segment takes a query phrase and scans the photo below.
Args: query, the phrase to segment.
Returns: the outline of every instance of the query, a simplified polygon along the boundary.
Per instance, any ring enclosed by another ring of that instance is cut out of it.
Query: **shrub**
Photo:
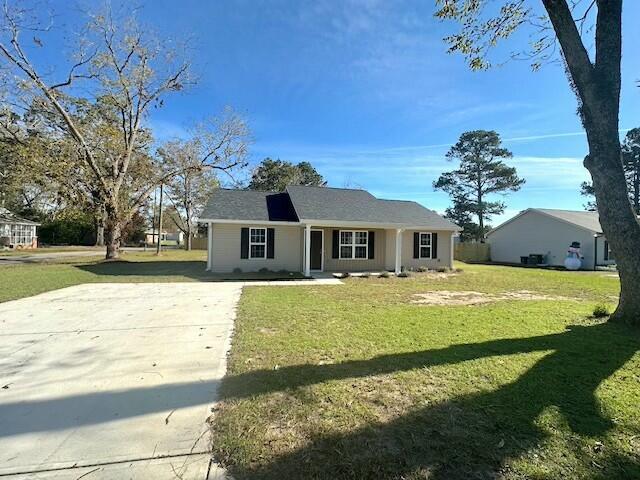
[[[444,273],[448,272],[449,269],[446,267],[438,267],[437,270],[438,273]]]
[[[241,268],[237,267],[233,269],[233,273],[236,274],[241,274],[243,272]]]
[[[277,273],[283,275],[289,274],[288,270],[284,269],[281,269],[280,271],[279,269]]]
[[[350,273],[348,272],[343,272],[339,274],[339,278],[346,278],[350,277]]]
[[[79,215],[55,219],[43,222],[42,226],[38,230],[39,243],[46,244],[87,245],[94,245],[96,239],[95,226],[92,219],[87,215]]]
[[[606,304],[602,303],[600,303],[595,306],[593,310],[593,314],[592,314],[594,318],[601,318],[608,317],[610,314],[609,308]]]
[[[421,266],[417,267],[416,271],[419,272],[424,273],[429,271],[428,267],[424,266]]]
[[[361,274],[361,278],[369,278],[370,276],[370,272],[362,272]]]
[[[387,271],[382,271],[379,276],[381,278],[388,278],[390,277],[390,273]]]
[[[406,271],[401,271],[397,276],[397,277],[402,278],[407,278],[411,276],[410,272]]]
[[[0,247],[9,247],[10,243],[10,237],[6,236],[2,236],[1,238],[0,236]]]
[[[270,273],[271,271],[271,270],[265,267],[261,267],[263,268],[260,268],[258,272],[261,273]]]

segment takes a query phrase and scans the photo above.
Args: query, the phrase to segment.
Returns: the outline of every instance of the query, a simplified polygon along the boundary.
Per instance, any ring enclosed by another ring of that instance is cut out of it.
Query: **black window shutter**
[[[420,247],[419,242],[419,232],[414,232],[413,239],[413,258],[416,259],[420,257],[419,252]]]
[[[272,259],[274,258],[275,236],[275,229],[273,228],[267,228],[267,257],[268,259]]]
[[[604,243],[604,260],[607,261],[609,260],[609,242],[605,240]]]
[[[438,238],[438,234],[436,233],[432,233],[431,236],[431,257],[432,259],[436,259],[438,255],[437,256]]]
[[[332,258],[336,259],[339,258],[339,230],[333,230],[332,233]]]
[[[249,255],[249,228],[241,228],[241,259],[248,259]]]
[[[368,258],[370,259],[374,259],[375,257],[375,232],[373,231],[369,231],[368,234]]]

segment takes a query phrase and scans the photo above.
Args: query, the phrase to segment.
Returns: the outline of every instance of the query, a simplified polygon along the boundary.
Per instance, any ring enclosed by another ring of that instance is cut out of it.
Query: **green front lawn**
[[[43,263],[12,265],[0,265],[0,302],[21,298],[56,289],[85,283],[116,282],[172,282],[271,279],[282,279],[301,278],[300,274],[286,274],[271,272],[260,274],[253,273],[233,274],[213,274],[206,272],[206,251],[172,250],[163,251],[159,257],[152,252],[121,252],[121,261],[111,262],[84,257],[72,258],[66,257]]]
[[[407,279],[350,278],[342,286],[247,287],[241,299],[227,376],[221,387],[222,400],[212,420],[213,446],[216,460],[228,465],[237,479],[350,479],[461,479],[484,478],[528,479],[585,478],[618,479],[640,478],[640,334],[627,326],[605,323],[589,318],[596,302],[615,304],[619,281],[609,274],[551,271],[516,268],[466,265],[462,274],[451,276],[416,275]],[[429,305],[414,303],[418,295],[433,291],[492,293],[494,302],[476,305]]]

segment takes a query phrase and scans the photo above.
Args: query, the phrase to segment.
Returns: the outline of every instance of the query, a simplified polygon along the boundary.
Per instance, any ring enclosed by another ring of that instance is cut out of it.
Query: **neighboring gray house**
[[[0,208],[0,248],[6,247],[11,248],[37,248],[37,237],[36,228],[41,224],[20,217],[16,215],[4,208]]]
[[[283,193],[219,189],[212,195],[200,217],[200,222],[208,225],[208,254],[207,269],[214,272],[230,272],[237,268],[243,271],[257,271],[261,269],[299,271],[310,277],[312,271],[399,271],[421,266],[433,268],[453,266],[452,240],[459,228],[433,211],[425,208],[415,202],[378,199],[366,191],[323,187],[290,186]]]
[[[593,269],[598,265],[607,265],[615,263],[607,241],[602,232],[597,212],[530,208],[521,212],[511,219],[491,230],[487,235],[487,241],[490,245],[491,261],[503,263],[521,263],[521,257],[537,254],[544,256],[544,263],[555,266],[563,266],[571,242],[580,242],[583,258],[582,269]]]

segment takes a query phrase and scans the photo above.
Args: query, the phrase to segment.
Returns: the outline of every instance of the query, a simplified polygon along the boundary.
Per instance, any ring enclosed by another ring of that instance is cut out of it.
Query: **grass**
[[[213,274],[206,272],[206,252],[202,251],[167,250],[159,257],[152,252],[121,252],[121,261],[111,262],[83,257],[73,258],[67,257],[43,263],[12,265],[0,265],[0,302],[18,299],[56,289],[86,283],[123,282],[178,282],[261,279],[302,278],[299,274],[283,274],[272,272],[263,273],[223,274]]]
[[[382,479],[467,479],[476,478],[531,479],[640,479],[640,337],[635,329],[591,317],[595,304],[614,305],[619,286],[617,278],[601,273],[577,273],[502,267],[465,265],[463,273],[449,277],[415,274],[410,278],[349,278],[342,286],[247,287],[240,303],[228,370],[212,425],[214,458],[226,464],[237,479],[325,478]],[[475,306],[429,306],[412,303],[415,294],[436,290],[471,291],[492,294],[525,290],[566,300],[506,300]]]

